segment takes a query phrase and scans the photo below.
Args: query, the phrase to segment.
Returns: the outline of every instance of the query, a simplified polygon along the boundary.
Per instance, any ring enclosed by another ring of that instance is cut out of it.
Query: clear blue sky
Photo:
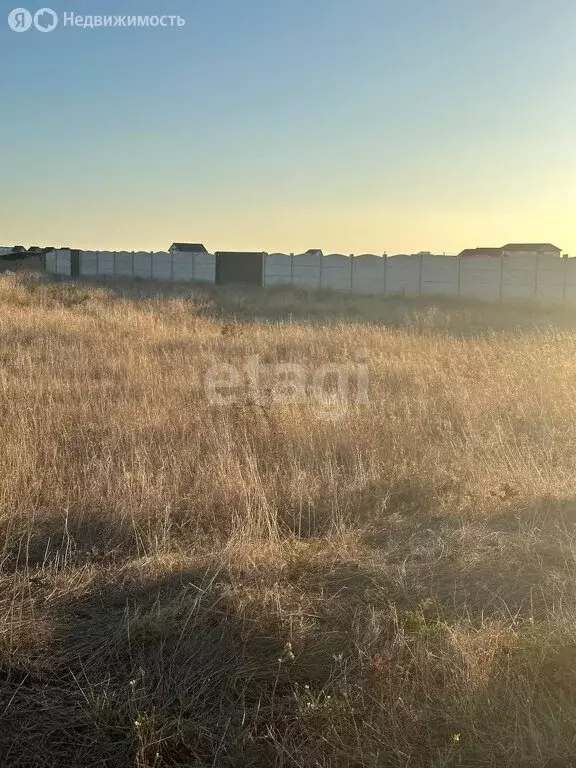
[[[43,4],[2,2],[0,25],[0,173],[0,245],[69,245],[83,248],[164,250],[174,240],[203,241],[211,249],[243,248],[294,251],[320,246],[326,252],[399,252],[429,250],[452,253],[473,245],[499,245],[509,241],[551,241],[576,256],[576,0],[115,0],[46,0],[60,14],[180,14],[187,22],[182,28],[84,30],[59,27],[51,33],[9,31],[6,13],[20,3],[34,12]]]

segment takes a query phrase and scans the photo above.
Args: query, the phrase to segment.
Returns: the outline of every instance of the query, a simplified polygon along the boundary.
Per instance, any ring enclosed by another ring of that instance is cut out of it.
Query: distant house
[[[502,254],[502,248],[486,247],[478,247],[476,248],[469,248],[462,251],[459,255],[460,257],[483,256],[491,256],[500,257]]]
[[[546,255],[559,257],[561,254],[561,249],[549,243],[535,243],[521,244],[509,243],[509,244],[502,246],[503,256],[514,255]]]
[[[32,246],[27,249],[24,246],[18,245],[17,246],[5,247],[0,247],[0,256],[10,255],[14,257],[18,257],[23,258],[27,256],[32,256],[36,255],[40,256],[50,251],[55,250],[53,246],[46,247]]]
[[[169,252],[173,253],[176,252],[203,253],[207,253],[207,250],[203,244],[199,243],[174,243],[169,247]]]
[[[526,244],[520,243],[510,243],[500,247],[485,247],[469,248],[462,251],[459,255],[461,257],[484,256],[504,257],[516,255],[538,255],[559,257],[561,253],[561,249],[549,243],[530,243]]]
[[[26,258],[29,254],[27,252],[25,246],[15,246],[0,250],[0,257],[4,260],[18,260]]]
[[[312,248],[314,249],[309,249],[304,253],[309,254],[314,254],[323,255],[323,251],[320,249],[316,249]]]
[[[417,256],[424,257],[429,256],[438,257],[442,257],[455,258],[455,254],[448,254],[445,252],[441,254],[439,253],[434,253],[430,251],[418,251],[420,252],[408,254],[413,257],[419,257]]]

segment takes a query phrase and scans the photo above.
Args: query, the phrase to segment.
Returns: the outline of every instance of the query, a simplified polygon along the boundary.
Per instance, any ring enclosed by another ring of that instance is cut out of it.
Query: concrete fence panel
[[[98,276],[98,267],[99,253],[95,251],[80,251],[80,276]]]
[[[566,260],[565,271],[565,283],[564,292],[566,301],[576,303],[576,258],[570,258]]]
[[[71,257],[70,250],[66,249],[59,249],[49,252],[46,256],[46,271],[53,274],[71,275]]]
[[[47,273],[52,274],[56,274],[56,259],[57,251],[51,251],[46,254],[45,263],[45,268]]]
[[[114,276],[115,272],[115,252],[102,251],[98,253],[97,263],[98,275],[105,276]]]
[[[567,260],[558,258],[557,256],[541,255],[538,259],[537,267],[536,286],[536,294],[538,299],[548,301],[562,301],[564,298],[564,289]]]
[[[119,276],[130,277],[133,275],[133,254],[130,252],[122,251],[120,252],[116,252],[115,259],[115,275]]]
[[[66,249],[61,250],[57,251],[56,262],[56,274],[71,276],[71,254],[70,250]]]
[[[283,285],[289,285],[292,281],[292,256],[281,253],[273,253],[264,256],[264,286]]]
[[[373,254],[364,254],[352,257],[351,272],[351,289],[353,293],[384,293],[386,276],[387,258]]]
[[[58,268],[58,274],[61,274],[71,276],[71,265],[72,261],[71,256],[71,251],[66,249],[67,250],[60,250],[58,254],[58,258],[57,262]]]
[[[526,254],[520,253],[517,255],[507,255],[502,258],[502,282],[501,299],[527,299],[536,297],[536,280],[537,258],[535,254]]]
[[[216,257],[214,254],[204,253],[194,253],[194,281],[205,282],[214,284],[216,280]]]
[[[152,254],[152,278],[160,280],[172,280],[172,254],[167,252],[157,252]]]
[[[340,254],[331,254],[323,257],[322,263],[321,280],[321,288],[337,290],[350,291],[352,286],[352,258],[348,256]]]
[[[147,252],[133,252],[134,276],[145,279],[150,279],[152,276],[152,254]]]
[[[304,254],[294,255],[293,259],[292,276],[292,281],[293,285],[305,288],[314,289],[320,288],[321,282],[321,276],[323,256],[318,253]]]
[[[458,295],[459,289],[459,258],[452,256],[444,256],[428,254],[423,254],[422,259],[420,282],[420,294],[429,294]]]
[[[183,252],[175,252],[171,254],[172,258],[172,276],[174,280],[181,280],[186,281],[194,279],[194,254]]]
[[[422,258],[420,255],[399,255],[386,258],[386,294],[419,295],[421,274]]]
[[[500,298],[501,278],[501,256],[471,256],[460,258],[460,286],[459,295],[466,297],[482,300],[495,301]]]

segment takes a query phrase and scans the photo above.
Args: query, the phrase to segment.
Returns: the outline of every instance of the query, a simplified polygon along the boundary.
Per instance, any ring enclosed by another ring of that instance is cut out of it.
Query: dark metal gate
[[[216,285],[236,284],[258,286],[263,286],[263,277],[264,255],[260,252],[216,252]]]

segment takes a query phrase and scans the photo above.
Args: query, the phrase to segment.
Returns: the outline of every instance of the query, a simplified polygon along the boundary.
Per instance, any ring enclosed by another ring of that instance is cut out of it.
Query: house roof
[[[323,253],[321,249],[317,249],[313,248],[311,249],[309,249],[304,253],[309,254],[319,254],[323,255]]]
[[[493,256],[500,256],[502,252],[503,248],[489,247],[479,247],[475,248],[468,248],[464,250],[458,255],[462,257],[471,256],[480,256],[484,255]]]
[[[170,247],[170,251],[174,250],[178,251],[189,252],[202,252],[206,254],[207,250],[203,244],[199,243],[173,243]]]
[[[545,251],[553,250],[559,252],[562,250],[550,243],[510,243],[503,246],[502,250],[511,251],[534,251],[547,250]]]

